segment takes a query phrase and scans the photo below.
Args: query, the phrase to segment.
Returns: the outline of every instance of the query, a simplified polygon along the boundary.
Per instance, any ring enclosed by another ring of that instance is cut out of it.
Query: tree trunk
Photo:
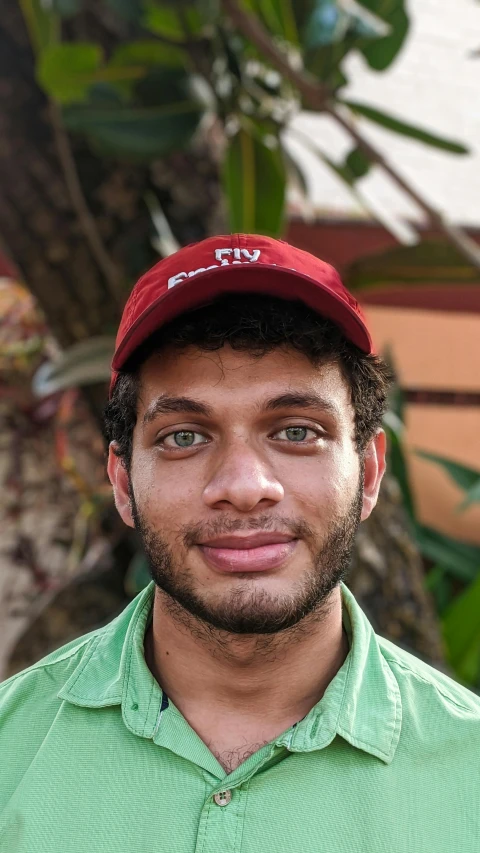
[[[145,199],[146,191],[153,192],[174,225],[173,230],[181,244],[204,238],[213,211],[218,210],[219,191],[215,165],[205,148],[186,154],[176,153],[169,163],[147,168],[96,156],[80,137],[71,137],[64,131],[59,110],[49,102],[36,82],[34,59],[19,4],[10,0],[0,0],[0,235],[9,255],[45,314],[50,330],[60,345],[65,347],[94,335],[115,333],[132,282],[159,258],[150,241],[155,231]],[[187,204],[183,204],[171,190],[171,169],[182,175],[183,186],[190,179]],[[87,395],[98,420],[105,396],[105,388],[91,388]],[[194,196],[199,180],[199,172],[204,191]],[[94,20],[96,30],[102,27],[102,20]],[[105,32],[105,42],[112,39],[111,33]]]

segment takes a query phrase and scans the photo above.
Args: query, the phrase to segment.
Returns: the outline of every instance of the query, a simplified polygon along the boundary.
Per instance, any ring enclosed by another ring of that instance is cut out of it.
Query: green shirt
[[[342,585],[344,623],[350,638],[350,653],[318,704],[303,719],[247,759],[229,775],[162,691],[145,663],[143,645],[145,631],[151,619],[154,586],[152,582],[111,624],[67,645],[0,685],[0,853],[285,853],[480,853],[480,698],[376,634],[350,592]]]

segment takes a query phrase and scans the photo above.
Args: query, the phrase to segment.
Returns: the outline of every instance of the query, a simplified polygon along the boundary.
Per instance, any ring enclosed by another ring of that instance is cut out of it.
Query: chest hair
[[[243,744],[237,747],[225,749],[221,748],[220,744],[208,743],[208,747],[224,770],[228,774],[232,773],[238,766],[244,762],[253,754],[258,751],[270,741],[263,741],[255,744]]]

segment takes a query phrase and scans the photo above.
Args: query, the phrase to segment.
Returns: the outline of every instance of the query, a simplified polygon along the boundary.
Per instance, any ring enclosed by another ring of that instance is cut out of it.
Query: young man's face
[[[375,505],[384,466],[384,435],[380,432],[367,448],[364,459],[359,457],[354,441],[354,413],[347,385],[335,363],[315,368],[306,357],[292,350],[276,350],[260,358],[225,347],[209,354],[193,348],[181,353],[168,349],[150,358],[142,367],[138,418],[134,433],[132,465],[129,478],[120,460],[110,451],[109,470],[119,511],[126,523],[140,531],[156,583],[185,610],[220,629],[236,633],[273,633],[299,623],[308,613],[319,612],[346,569],[356,528]]]

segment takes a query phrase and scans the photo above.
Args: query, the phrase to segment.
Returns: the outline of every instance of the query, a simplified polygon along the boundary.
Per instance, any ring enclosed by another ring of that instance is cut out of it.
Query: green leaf
[[[415,538],[419,549],[422,554],[433,562],[441,565],[448,569],[451,575],[461,581],[468,582],[475,578],[480,570],[480,547],[449,537],[427,526],[417,525],[415,531]]]
[[[455,670],[458,677],[467,683],[476,683],[480,670],[480,573],[467,590],[456,598],[442,620],[442,627],[449,660]]]
[[[52,0],[51,9],[62,18],[67,18],[79,13],[81,6],[81,0]]]
[[[53,361],[42,364],[33,377],[32,386],[34,393],[39,397],[44,397],[65,389],[109,381],[111,373],[111,362],[115,346],[115,336],[97,336],[76,344],[61,353],[59,357]]]
[[[477,289],[480,283],[479,270],[467,262],[457,249],[445,240],[423,240],[416,245],[396,247],[380,254],[367,257],[352,265],[349,270],[349,288],[355,291],[368,288],[384,289],[386,287],[404,288],[428,285],[441,286],[450,289],[460,283],[469,285]]]
[[[463,491],[467,492],[466,499],[467,504],[480,500],[480,471],[435,454],[424,451],[416,451],[416,455],[440,466],[448,475]]]
[[[453,585],[453,581],[445,567],[440,565],[435,565],[427,574],[425,580],[425,586],[434,598],[437,614],[442,615],[450,605],[453,597],[452,589]]]
[[[87,98],[93,75],[101,65],[102,59],[102,49],[96,44],[79,42],[74,44],[56,44],[45,49],[41,54],[37,68],[37,79],[42,88],[53,98],[62,104],[74,101],[81,101]]]
[[[348,80],[341,65],[348,52],[354,45],[354,41],[346,36],[342,41],[319,47],[314,50],[305,51],[304,58],[306,69],[328,87],[332,92],[336,92],[347,84]],[[308,104],[303,103],[303,108],[309,110]]]
[[[116,14],[129,21],[138,23],[140,21],[142,12],[142,0],[106,0],[107,3]]]
[[[359,148],[355,148],[348,155],[343,165],[330,164],[339,176],[343,178],[352,187],[355,181],[365,176],[369,171],[372,164],[368,157]]]
[[[394,378],[388,397],[388,409],[393,412],[402,426],[403,427],[405,423],[405,396],[398,380],[398,372],[393,354],[390,345],[387,345],[381,354],[383,359],[392,371]]]
[[[469,153],[467,148],[462,144],[458,142],[440,137],[425,130],[409,124],[392,115],[383,112],[364,104],[347,100],[340,100],[340,102],[347,106],[355,113],[363,116],[369,120],[396,133],[415,139],[433,147],[453,153],[460,154],[465,154]]]
[[[397,481],[400,487],[403,500],[403,505],[413,526],[416,522],[416,509],[413,494],[410,485],[410,478],[403,446],[403,423],[391,412],[387,412],[384,417],[384,421],[383,425],[386,432],[388,444],[388,467],[393,476]]]
[[[133,557],[129,565],[125,576],[124,585],[126,593],[133,599],[137,595],[149,584],[152,578],[148,559],[143,551],[139,551]]]
[[[220,0],[197,0],[197,7],[200,15],[206,25],[217,24],[220,16]]]
[[[306,176],[300,163],[284,148],[283,153],[284,160],[288,177],[299,190],[304,198],[308,199],[309,195],[309,189]]]
[[[157,35],[180,40],[184,40],[186,36],[182,20],[174,7],[164,5],[160,6],[153,2],[150,2],[145,5],[143,19],[143,25],[151,32]],[[193,7],[187,7],[184,11],[186,25],[188,26],[188,35],[195,35],[201,32],[203,24],[202,18],[199,10]]]
[[[370,160],[361,149],[356,148],[350,152],[346,160],[345,164],[351,174],[357,179],[364,177],[368,172],[372,164]]]
[[[282,231],[284,212],[286,177],[285,166],[279,148],[272,150],[257,135],[242,127],[229,142],[223,172],[223,182],[230,214],[230,229],[235,232],[256,233],[278,236]]]
[[[293,6],[295,0],[257,0],[257,8],[266,26],[273,34],[278,35],[293,44],[299,45],[299,36]]]
[[[103,152],[138,162],[148,162],[166,155],[175,149],[186,147],[199,123],[202,113],[197,102],[190,100],[153,107],[96,108],[89,105],[70,106],[63,109],[64,124],[69,130],[84,133],[96,147]]]
[[[51,9],[46,9],[40,0],[18,0],[27,29],[31,45],[34,51],[39,54],[45,49],[58,41],[59,35],[59,23],[57,15]]]
[[[462,511],[474,503],[480,503],[480,477],[477,482],[469,491],[465,497],[464,501],[460,505],[458,509]]]
[[[109,66],[121,67],[133,65],[142,66],[147,68],[160,66],[170,68],[183,68],[186,60],[186,54],[183,49],[161,43],[160,41],[151,39],[126,43],[117,46],[109,62]]]
[[[389,27],[389,33],[383,37],[368,40],[358,46],[371,68],[378,71],[385,70],[393,61],[402,47],[409,29],[409,21],[405,6],[405,0],[359,0],[359,4],[383,20]]]

